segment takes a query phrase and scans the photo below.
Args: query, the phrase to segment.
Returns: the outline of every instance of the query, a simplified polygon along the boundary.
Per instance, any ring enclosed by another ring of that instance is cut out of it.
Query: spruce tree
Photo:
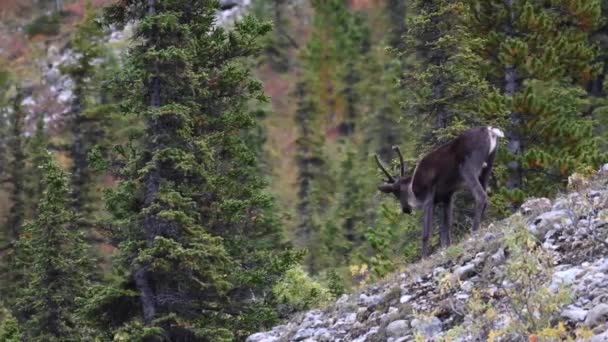
[[[114,239],[119,242],[120,254],[115,263],[116,276],[113,282],[96,287],[84,313],[103,331],[130,340],[194,341],[239,339],[273,322],[276,317],[269,294],[272,286],[296,258],[283,243],[271,196],[265,193],[254,151],[247,146],[242,134],[258,125],[246,107],[254,100],[265,100],[260,85],[240,61],[259,52],[258,38],[269,31],[270,26],[247,16],[229,32],[213,26],[218,3],[197,0],[168,2],[138,0],[109,6],[106,15],[108,21],[120,25],[137,19],[133,45],[126,62],[124,74],[117,80],[118,93],[123,95],[123,107],[131,114],[140,116],[144,125],[141,139],[117,148],[124,160],[118,175],[121,179],[119,186],[108,194],[107,204],[115,219]]]
[[[44,189],[44,185],[43,181],[44,177],[43,165],[46,159],[46,148],[48,144],[47,138],[45,130],[44,113],[42,112],[36,114],[36,124],[34,134],[27,140],[27,150],[28,160],[26,189],[28,213],[28,217],[32,217],[36,215],[40,200],[42,197]]]
[[[86,274],[90,264],[86,245],[83,240],[82,233],[73,227],[74,214],[69,210],[69,195],[68,176],[54,164],[49,155],[43,164],[44,184],[45,190],[34,220],[24,226],[21,236],[15,248],[17,252],[12,269],[19,274],[13,300],[13,311],[20,322],[25,340],[32,341],[53,341],[80,340],[84,338],[76,314],[76,300],[84,294],[87,285]]]
[[[585,90],[598,74],[601,65],[597,62],[598,50],[589,40],[590,34],[597,29],[601,21],[601,4],[600,0],[588,1],[554,1],[543,3],[527,0],[510,0],[506,1],[469,1],[466,7],[464,21],[473,37],[483,38],[476,52],[484,60],[480,67],[482,76],[492,84],[496,90],[483,97],[480,107],[481,115],[492,116],[505,123],[507,134],[507,153],[504,160],[508,167],[508,176],[499,180],[510,190],[504,193],[508,201],[517,204],[529,194],[548,195],[563,186],[568,175],[576,170],[597,164],[603,157],[599,149],[599,138],[593,136],[594,119],[586,114],[591,104]]]
[[[18,88],[13,99],[12,111],[9,117],[9,136],[8,147],[11,158],[10,158],[8,174],[9,178],[8,180],[11,187],[9,194],[9,198],[11,205],[6,223],[7,229],[11,236],[12,241],[18,239],[21,227],[25,218],[25,181],[24,174],[26,157],[24,150],[24,126],[25,114],[21,107],[21,102],[23,98],[22,91]]]
[[[295,95],[297,101],[296,122],[300,134],[296,142],[296,161],[298,168],[298,202],[297,206],[298,222],[296,233],[296,237],[308,251],[305,262],[308,272],[315,275],[322,266],[325,252],[320,242],[323,216],[325,212],[327,202],[322,202],[325,195],[318,192],[324,188],[323,184],[328,182],[327,171],[329,166],[323,151],[324,137],[319,131],[319,112],[315,101],[311,98],[309,84],[305,78],[297,83]]]
[[[91,186],[93,182],[91,171],[87,158],[89,152],[100,140],[103,132],[99,127],[99,118],[95,117],[96,112],[91,97],[92,90],[96,90],[93,83],[96,79],[98,66],[94,62],[104,57],[101,39],[103,35],[100,23],[97,22],[95,13],[89,5],[86,11],[84,20],[77,25],[77,29],[71,41],[72,48],[76,57],[74,61],[69,60],[61,66],[61,71],[72,79],[74,85],[73,90],[73,98],[70,106],[69,117],[69,125],[73,141],[70,148],[69,154],[72,160],[72,205],[75,211],[85,219],[90,216],[94,199],[91,194]]]
[[[404,38],[404,46],[401,52],[401,56],[406,64],[406,73],[401,81],[406,89],[406,99],[404,103],[404,109],[408,117],[416,122],[419,132],[423,132],[419,153],[423,153],[454,137],[463,130],[470,127],[485,124],[491,124],[488,119],[477,114],[475,104],[482,95],[488,92],[488,87],[477,71],[479,62],[470,52],[473,42],[465,30],[461,29],[459,12],[463,5],[462,0],[443,0],[423,1],[411,1],[407,33]]]

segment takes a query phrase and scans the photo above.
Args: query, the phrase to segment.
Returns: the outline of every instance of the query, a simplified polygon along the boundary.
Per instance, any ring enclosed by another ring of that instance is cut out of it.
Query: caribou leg
[[[449,196],[443,203],[443,223],[441,228],[440,235],[441,247],[444,248],[448,247],[451,243],[451,231],[452,223],[453,201],[452,196]]]
[[[430,252],[429,247],[429,241],[432,235],[433,213],[434,204],[432,200],[425,202],[423,209],[423,223],[422,246],[422,256],[423,258],[428,256]]]
[[[469,162],[465,162],[460,168],[460,174],[466,185],[474,196],[476,204],[472,230],[476,232],[479,228],[481,220],[481,217],[485,208],[487,199],[487,195],[476,174],[475,168]]]

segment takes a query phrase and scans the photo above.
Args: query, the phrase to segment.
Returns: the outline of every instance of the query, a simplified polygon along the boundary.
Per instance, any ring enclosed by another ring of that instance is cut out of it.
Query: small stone
[[[597,271],[602,272],[608,272],[608,259],[604,259],[604,260],[596,269]]]
[[[539,239],[544,238],[547,232],[552,229],[558,230],[562,230],[564,226],[568,226],[572,224],[571,215],[570,211],[564,210],[555,210],[543,213],[535,218],[532,222],[532,224],[528,225],[528,230],[535,236]]]
[[[593,327],[605,321],[606,317],[608,314],[608,304],[602,303],[600,303],[588,312],[585,322],[587,326]]]
[[[358,304],[361,306],[367,306],[365,307],[376,305],[380,303],[382,299],[379,295],[374,295],[368,296],[367,294],[363,293],[359,296]]]
[[[557,291],[559,285],[561,284],[565,285],[569,285],[573,283],[579,275],[581,275],[583,271],[580,267],[572,267],[572,268],[554,272],[552,282],[549,288],[553,291]]]
[[[525,215],[533,214],[537,214],[551,210],[552,202],[547,198],[537,198],[526,201],[522,204],[520,208],[520,212]]]
[[[333,340],[333,339],[330,332],[325,328],[320,328],[315,332],[313,336],[315,340],[315,341],[322,342],[329,342]]]
[[[350,313],[345,317],[344,322],[346,324],[354,324],[357,320],[357,314],[355,313]]]
[[[395,337],[401,337],[407,333],[409,326],[408,327],[408,322],[404,320],[397,320],[392,322],[385,328],[386,334],[389,337],[397,338]]]
[[[276,342],[280,340],[276,337],[264,332],[260,332],[249,336],[246,340],[246,342]]]
[[[433,269],[433,277],[435,278],[442,274],[446,272],[446,269],[443,267],[440,266]]]
[[[411,295],[404,295],[400,297],[400,303],[403,304],[408,302],[412,297]]]
[[[291,340],[296,341],[301,341],[313,336],[314,332],[315,334],[316,329],[310,328],[304,328],[306,329],[301,329],[297,331],[295,335],[291,338]]]
[[[571,305],[566,309],[562,311],[561,316],[575,322],[580,322],[584,321],[587,315],[588,311],[578,307],[574,306]]]
[[[608,331],[594,336],[588,341],[591,342],[608,342]]]
[[[474,286],[472,282],[470,281],[465,281],[461,283],[461,289],[466,292],[468,293],[472,292]]]
[[[349,295],[345,294],[343,294],[336,302],[336,304],[343,304],[347,302],[349,298]]]
[[[421,334],[428,339],[432,338],[437,334],[441,333],[442,329],[442,323],[437,317],[433,316],[429,319],[416,319],[412,320],[411,324],[412,328],[419,332]]]
[[[493,266],[497,266],[503,264],[505,260],[505,256],[504,249],[502,248],[500,248],[497,252],[490,256],[490,261]]]
[[[490,242],[496,239],[496,238],[495,234],[489,232],[485,234],[483,238],[484,242]]]

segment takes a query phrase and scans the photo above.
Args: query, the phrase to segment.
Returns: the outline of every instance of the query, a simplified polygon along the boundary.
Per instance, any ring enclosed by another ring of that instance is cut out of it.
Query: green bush
[[[25,31],[29,37],[32,37],[39,34],[48,35],[57,35],[60,30],[60,20],[65,14],[60,12],[60,13],[55,12],[49,15],[44,15],[40,16],[35,19],[30,23],[25,26]]]
[[[0,341],[9,342],[18,342],[22,341],[22,336],[18,324],[17,320],[12,315],[9,311],[3,308],[0,308]]]
[[[333,299],[329,290],[317,282],[311,279],[309,275],[299,266],[295,266],[286,272],[281,281],[276,284],[273,289],[273,293],[281,304],[286,304],[298,311],[305,310],[322,305]]]

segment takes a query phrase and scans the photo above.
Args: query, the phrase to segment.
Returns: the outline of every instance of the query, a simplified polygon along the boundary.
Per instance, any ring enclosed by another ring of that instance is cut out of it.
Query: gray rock
[[[496,238],[495,234],[488,232],[483,237],[484,242],[490,242],[496,239]]]
[[[73,92],[71,90],[67,89],[62,91],[61,91],[57,98],[58,102],[63,103],[67,103],[71,100],[73,96]]]
[[[376,305],[380,303],[382,299],[381,296],[377,295],[373,295],[369,296],[367,294],[363,293],[359,295],[358,304],[358,305],[363,306],[365,306]]]
[[[291,340],[296,341],[301,341],[313,336],[315,332],[318,329],[308,328],[304,328],[306,329],[301,329],[297,331],[295,335],[291,338]]]
[[[608,314],[608,304],[602,303],[600,303],[588,312],[585,322],[585,324],[591,327],[595,326],[605,321]]]
[[[428,339],[432,338],[438,334],[442,332],[442,323],[437,317],[433,316],[429,319],[416,319],[412,320],[411,325],[413,329],[414,329]]]
[[[604,259],[604,261],[600,264],[597,266],[596,270],[599,272],[608,272],[608,259]]]
[[[469,278],[475,274],[475,265],[474,263],[470,263],[463,266],[459,267],[455,269],[454,274],[457,278],[461,280]]]
[[[400,303],[403,304],[408,302],[413,297],[410,295],[404,295],[400,297]]]
[[[504,249],[502,248],[500,248],[497,252],[490,256],[490,261],[493,266],[495,266],[503,264],[505,260],[505,256]]]
[[[272,336],[271,334],[263,332],[259,332],[261,333],[257,333],[250,336],[246,339],[246,342],[276,342],[279,340],[276,336]]]
[[[553,278],[551,284],[549,288],[553,291],[557,291],[560,285],[569,285],[573,283],[576,279],[584,270],[579,267],[574,267],[567,269],[558,271],[553,274]]]
[[[433,277],[437,277],[442,274],[446,272],[446,269],[443,267],[440,266],[433,269]]]
[[[528,230],[535,236],[539,239],[542,239],[550,229],[554,229],[557,231],[561,230],[565,226],[572,224],[571,215],[570,211],[564,210],[554,210],[552,211],[546,212],[536,217],[528,226]]]
[[[329,342],[333,340],[332,336],[328,329],[324,328],[320,328],[315,332],[313,336],[316,341],[323,342]]]
[[[547,198],[534,198],[536,199],[531,199],[523,203],[520,208],[520,212],[525,215],[537,215],[543,212],[547,212],[547,211],[551,210],[552,206],[551,200]]]
[[[466,292],[468,293],[472,292],[472,291],[474,287],[473,283],[470,281],[465,281],[461,283],[461,289]]]
[[[584,321],[587,315],[588,311],[578,307],[572,305],[567,308],[561,312],[561,316],[575,322],[580,322]]]
[[[608,342],[608,331],[594,336],[588,341],[591,342]]]
[[[349,313],[344,319],[344,323],[347,324],[354,324],[357,320],[357,314],[355,313]]]
[[[385,328],[386,334],[389,337],[397,338],[395,337],[401,337],[406,334],[409,328],[408,323],[407,321],[403,320],[397,320],[392,322]]]
[[[349,298],[350,297],[346,294],[343,294],[336,302],[336,304],[343,304],[347,302]]]

